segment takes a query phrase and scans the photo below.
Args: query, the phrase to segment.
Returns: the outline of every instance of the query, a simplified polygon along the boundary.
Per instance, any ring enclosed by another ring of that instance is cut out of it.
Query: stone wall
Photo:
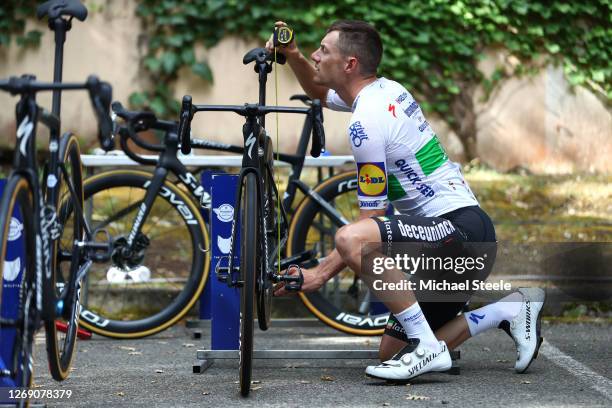
[[[486,103],[481,101],[481,93],[475,96],[478,118],[478,151],[483,161],[501,171],[521,166],[537,173],[557,173],[593,171],[612,172],[612,113],[603,102],[582,87],[571,92],[559,68],[549,67],[535,77],[509,80],[502,85]],[[129,94],[147,86],[139,66],[145,40],[141,34],[140,21],[134,14],[135,2],[131,0],[93,2],[106,5],[91,10],[85,23],[75,21],[67,39],[65,50],[64,81],[82,81],[92,72],[113,85],[114,98],[126,104]],[[257,77],[251,66],[242,66],[242,57],[248,50],[261,44],[234,38],[227,38],[206,53],[215,79],[214,85],[207,85],[190,72],[182,72],[176,87],[177,100],[185,93],[193,94],[195,103],[238,104],[257,101]],[[30,21],[44,33],[38,50],[23,50],[13,45],[8,49],[0,49],[0,78],[28,72],[43,80],[52,79],[53,36],[44,24]],[[95,122],[87,96],[84,92],[66,92],[62,104],[63,129],[75,131],[82,138],[84,147],[95,146]],[[241,120],[232,114],[204,114],[197,115],[193,127],[194,135],[236,144],[241,143]],[[325,110],[327,149],[333,154],[350,154],[345,128],[349,115]],[[303,121],[301,115],[280,115],[280,149],[287,152],[295,149]],[[4,136],[0,140],[1,145],[12,145],[14,138],[14,98],[0,93],[0,130]],[[430,120],[453,160],[463,160],[463,150],[457,138],[440,119],[429,114]],[[282,105],[300,105],[287,100],[291,94],[302,92],[288,67],[279,67],[278,72],[278,102]],[[485,72],[493,68],[500,54],[492,53],[488,61],[483,62],[481,68]],[[268,84],[268,104],[275,101],[274,76],[270,76]],[[267,121],[269,133],[275,138],[276,122],[273,116]],[[39,96],[39,104],[50,106],[50,94]],[[199,49],[196,54],[203,56],[205,50]],[[45,143],[47,138],[40,137],[38,142]]]

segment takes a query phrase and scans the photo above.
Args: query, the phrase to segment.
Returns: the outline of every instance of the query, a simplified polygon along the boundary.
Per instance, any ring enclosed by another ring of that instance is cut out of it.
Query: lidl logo
[[[387,192],[387,188],[385,166],[383,162],[378,162],[374,163],[358,163],[358,192],[360,195],[371,196],[385,196]]]

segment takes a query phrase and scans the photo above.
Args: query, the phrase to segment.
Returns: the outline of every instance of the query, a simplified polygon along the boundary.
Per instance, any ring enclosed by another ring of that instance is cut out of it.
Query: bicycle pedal
[[[287,267],[285,274],[276,274],[272,275],[272,282],[277,283],[281,282],[285,283],[284,287],[287,291],[296,292],[301,290],[304,281],[303,274],[299,265],[292,264]],[[297,271],[297,275],[292,273],[293,269]]]

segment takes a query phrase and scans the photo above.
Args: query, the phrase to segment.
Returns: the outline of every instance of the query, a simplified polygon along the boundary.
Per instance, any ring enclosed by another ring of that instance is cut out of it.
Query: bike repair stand
[[[197,350],[196,360],[193,366],[193,373],[199,374],[203,372],[213,364],[214,360],[221,359],[239,359],[239,333],[240,293],[238,288],[229,286],[216,278],[215,270],[220,261],[223,267],[227,265],[235,200],[235,193],[238,181],[238,175],[220,174],[213,174],[209,180],[202,180],[205,185],[210,181],[210,192],[212,199],[209,223],[211,234],[211,263],[208,281],[200,299],[200,320],[210,320],[211,349]],[[255,350],[253,352],[253,359],[378,359],[378,350]],[[453,363],[450,374],[459,374],[461,369]],[[234,253],[233,266],[239,266],[239,253]],[[451,356],[454,361],[460,358],[459,351],[451,351]],[[234,246],[239,250],[240,244]],[[241,238],[237,235],[238,243]],[[275,320],[271,323],[274,327]]]

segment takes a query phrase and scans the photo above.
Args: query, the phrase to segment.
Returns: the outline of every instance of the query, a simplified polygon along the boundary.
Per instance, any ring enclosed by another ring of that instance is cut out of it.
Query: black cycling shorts
[[[456,252],[462,242],[496,242],[495,230],[492,222],[486,213],[478,206],[471,206],[458,209],[446,214],[435,217],[410,216],[401,214],[377,217],[372,217],[377,223],[380,231],[382,244],[382,252],[389,256],[395,256],[393,243],[404,242],[422,242],[430,254],[451,254],[455,257],[462,254]],[[431,328],[435,331],[454,318],[463,309],[467,302],[433,302],[419,301],[420,306]],[[401,340],[407,340],[403,328],[392,313],[384,333]],[[478,278],[484,280],[490,272],[489,268]]]

